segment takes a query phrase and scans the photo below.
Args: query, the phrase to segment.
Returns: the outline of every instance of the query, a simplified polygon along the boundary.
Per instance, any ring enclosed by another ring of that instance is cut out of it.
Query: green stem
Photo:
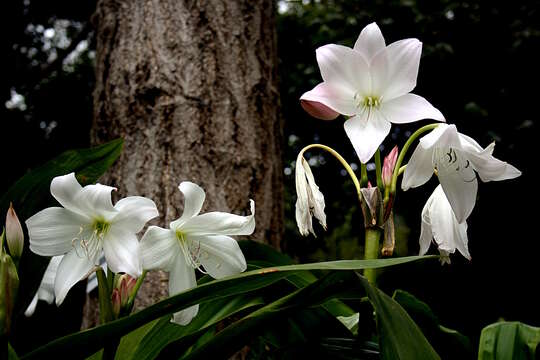
[[[364,259],[367,260],[375,259],[379,258],[379,246],[381,234],[381,229],[371,227],[373,228],[365,228],[365,238]],[[376,276],[377,274],[376,269],[364,269],[364,275],[371,284],[376,285]]]
[[[366,188],[369,181],[367,174],[367,169],[366,164],[361,163],[361,174],[360,185],[362,188]]]
[[[112,310],[111,299],[111,290],[108,285],[108,281],[104,271],[100,266],[96,271],[96,275],[98,280],[98,293],[99,297],[100,319],[102,325],[110,321],[114,318]]]
[[[143,271],[142,275],[138,278],[136,283],[133,289],[133,291],[131,295],[128,300],[127,306],[130,310],[135,300],[137,294],[147,273],[147,270],[143,270]]]
[[[382,179],[382,175],[381,158],[380,151],[378,148],[375,154],[376,176],[376,182],[382,194],[384,191],[384,187],[385,189]]]
[[[435,129],[440,124],[438,123],[434,124],[430,124],[422,127],[415,131],[409,138],[403,147],[401,152],[400,152],[397,160],[395,166],[392,177],[391,188],[390,192],[393,196],[396,191],[396,187],[397,179],[400,169],[402,163],[407,152],[409,148],[412,144],[419,136],[425,132]]]
[[[337,152],[333,149],[325,145],[319,144],[312,144],[303,148],[300,152],[298,156],[303,156],[304,152],[312,148],[319,148],[324,150],[328,152],[336,158],[343,166],[351,178],[355,186],[359,199],[361,199],[360,184],[354,172],[350,166],[344,158]],[[366,177],[367,179],[367,174]]]

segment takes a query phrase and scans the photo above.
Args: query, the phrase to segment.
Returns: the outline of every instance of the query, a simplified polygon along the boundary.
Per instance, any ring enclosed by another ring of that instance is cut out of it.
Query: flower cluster
[[[110,195],[115,188],[99,184],[82,187],[76,179],[75,173],[54,178],[51,183],[51,194],[63,207],[50,207],[39,212],[26,220],[32,251],[39,255],[52,257],[39,289],[26,312],[28,316],[34,312],[38,299],[51,303],[55,297],[57,306],[63,302],[69,290],[79,281],[91,276],[88,286],[88,291],[96,286],[94,271],[103,265],[113,272],[129,275],[131,286],[144,270],[162,269],[170,272],[169,291],[172,295],[196,286],[195,268],[217,279],[246,270],[246,262],[237,242],[227,235],[250,235],[255,229],[254,202],[251,201],[251,215],[245,217],[216,211],[199,215],[206,195],[199,186],[190,182],[181,183],[180,188],[185,198],[184,214],[180,218],[172,222],[169,229],[150,226],[139,242],[137,235],[147,222],[159,215],[155,203],[148,198],[136,196],[123,198],[113,206]],[[197,314],[197,305],[176,314],[173,321],[185,325]],[[113,305],[126,303],[127,295],[113,292]]]
[[[426,119],[445,121],[443,115],[424,98],[410,93],[416,86],[422,43],[416,39],[408,39],[397,41],[387,46],[378,25],[371,23],[362,30],[353,48],[332,44],[322,46],[315,51],[323,82],[301,96],[301,105],[311,115],[322,120],[333,120],[341,114],[347,117],[344,128],[362,164],[367,164],[390,131],[391,123],[400,124]],[[474,139],[458,132],[455,125],[440,124],[432,126],[433,131],[421,138],[405,169],[395,168],[399,150],[395,147],[385,160],[378,188],[386,190],[384,214],[377,219],[391,222],[392,200],[397,175],[403,172],[402,189],[406,190],[425,184],[435,172],[440,183],[427,202],[422,213],[422,232],[420,238],[420,254],[426,253],[433,238],[445,262],[449,260],[448,255],[457,249],[469,260],[470,256],[467,246],[467,220],[475,205],[478,185],[477,174],[483,182],[511,179],[520,176],[521,172],[511,165],[493,157],[494,143],[483,149]],[[315,184],[313,176],[304,161],[296,166],[296,180],[297,192],[296,219],[301,235],[308,235],[307,228],[313,233],[311,222],[312,214],[321,221],[326,219],[324,212],[324,197]],[[356,186],[363,203],[371,203],[365,198],[365,190]],[[380,223],[386,230],[393,227]]]

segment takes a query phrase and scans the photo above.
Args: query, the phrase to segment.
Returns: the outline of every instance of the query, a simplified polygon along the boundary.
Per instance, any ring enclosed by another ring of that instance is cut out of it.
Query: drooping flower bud
[[[302,107],[307,113],[316,118],[323,120],[332,120],[338,117],[339,113],[335,112],[335,111],[323,104],[319,102],[306,100],[301,100],[300,102]]]
[[[12,258],[16,260],[20,258],[22,254],[24,246],[24,234],[21,225],[13,207],[11,202],[10,207],[6,215],[6,239],[10,254]]]
[[[394,147],[391,151],[384,159],[382,173],[382,180],[385,187],[389,187],[391,185],[392,177],[395,165],[397,160],[398,154],[398,148],[399,147],[395,146]]]
[[[319,220],[322,227],[326,230],[326,216],[324,211],[325,205],[324,197],[315,182],[313,174],[307,161],[303,157],[301,152],[297,159],[295,172],[297,197],[296,208],[296,221],[300,232],[303,236],[307,236],[311,232],[315,237],[315,234],[312,223],[312,216]]]
[[[382,206],[382,198],[380,190],[378,187],[372,187],[368,181],[368,187],[360,189],[362,195],[361,208],[363,213],[364,219],[364,224],[366,228],[368,228],[376,226],[381,216]]]

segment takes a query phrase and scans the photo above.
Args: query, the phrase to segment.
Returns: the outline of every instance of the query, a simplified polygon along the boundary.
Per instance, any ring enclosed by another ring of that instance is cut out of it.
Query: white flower
[[[442,114],[424,98],[410,93],[416,86],[422,43],[416,39],[406,39],[395,42],[387,46],[378,25],[372,23],[365,27],[360,34],[353,49],[341,45],[331,44],[317,48],[316,55],[323,82],[300,97],[303,108],[313,116],[327,120],[337,117],[338,113],[351,117],[343,125],[362,163],[367,163],[389,132],[392,123],[407,123],[425,119],[445,120]]]
[[[471,257],[468,250],[467,223],[465,222],[459,223],[440,184],[430,197],[423,208],[420,241],[420,255],[424,255],[428,251],[432,238],[437,245],[439,251],[442,256],[440,261],[450,263],[449,254],[454,253],[456,248],[466,258],[470,261]]]
[[[140,249],[142,264],[144,269],[162,269],[169,272],[169,295],[174,295],[186,290],[196,287],[195,269],[208,274],[214,278],[218,279],[242,272],[246,269],[246,262],[242,252],[236,240],[227,235],[248,235],[253,233],[255,226],[255,205],[253,200],[250,201],[251,209],[251,216],[242,216],[221,212],[211,212],[199,215],[205,199],[205,193],[202,188],[192,182],[182,182],[179,186],[180,191],[184,194],[184,211],[180,218],[170,223],[169,229],[165,229],[155,226],[150,226],[142,238]],[[198,304],[173,314],[173,322],[182,325],[187,325],[198,312]]]
[[[297,158],[295,172],[297,197],[296,208],[296,221],[300,232],[303,236],[307,236],[311,232],[315,237],[315,234],[312,223],[312,216],[315,216],[326,231],[326,216],[324,211],[325,205],[324,197],[316,184],[308,162],[303,157],[301,152]]]
[[[429,180],[436,168],[439,181],[449,201],[458,221],[462,223],[468,218],[475,205],[478,185],[475,170],[484,182],[510,179],[520,176],[521,172],[511,165],[493,157],[494,142],[484,149],[473,139],[458,132],[455,125],[441,124],[430,133],[421,138],[407,165],[402,182],[402,189],[407,190],[412,187],[420,186]]]
[[[49,304],[51,304],[55,298],[54,291],[54,285],[58,267],[64,255],[59,255],[51,258],[42,279],[38,289],[31,302],[23,314],[28,317],[33,316],[39,299],[45,301]],[[94,271],[88,278],[86,292],[89,293],[98,286],[96,273]],[[103,256],[100,260],[100,266],[106,271],[107,267]]]
[[[85,278],[98,264],[103,252],[109,268],[115,273],[124,272],[136,277],[140,276],[141,270],[138,253],[139,243],[136,235],[149,220],[159,215],[156,206],[152,200],[143,197],[133,196],[122,199],[112,206],[111,191],[115,188],[99,184],[82,187],[76,180],[74,173],[57,177],[52,180],[50,189],[53,196],[63,207],[51,207],[38,212],[26,221],[30,240],[30,249],[38,255],[49,256],[65,255],[59,264],[54,286],[56,304],[60,306],[71,286]]]

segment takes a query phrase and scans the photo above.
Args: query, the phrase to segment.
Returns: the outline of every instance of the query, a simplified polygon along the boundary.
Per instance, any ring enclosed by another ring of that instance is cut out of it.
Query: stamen
[[[202,269],[200,259],[202,255],[208,257],[208,255],[206,251],[201,252],[201,247],[199,241],[195,242],[191,240],[186,239],[183,233],[177,230],[176,234],[179,241],[180,247],[187,264],[191,267],[198,270],[202,273],[207,274],[208,273]]]

